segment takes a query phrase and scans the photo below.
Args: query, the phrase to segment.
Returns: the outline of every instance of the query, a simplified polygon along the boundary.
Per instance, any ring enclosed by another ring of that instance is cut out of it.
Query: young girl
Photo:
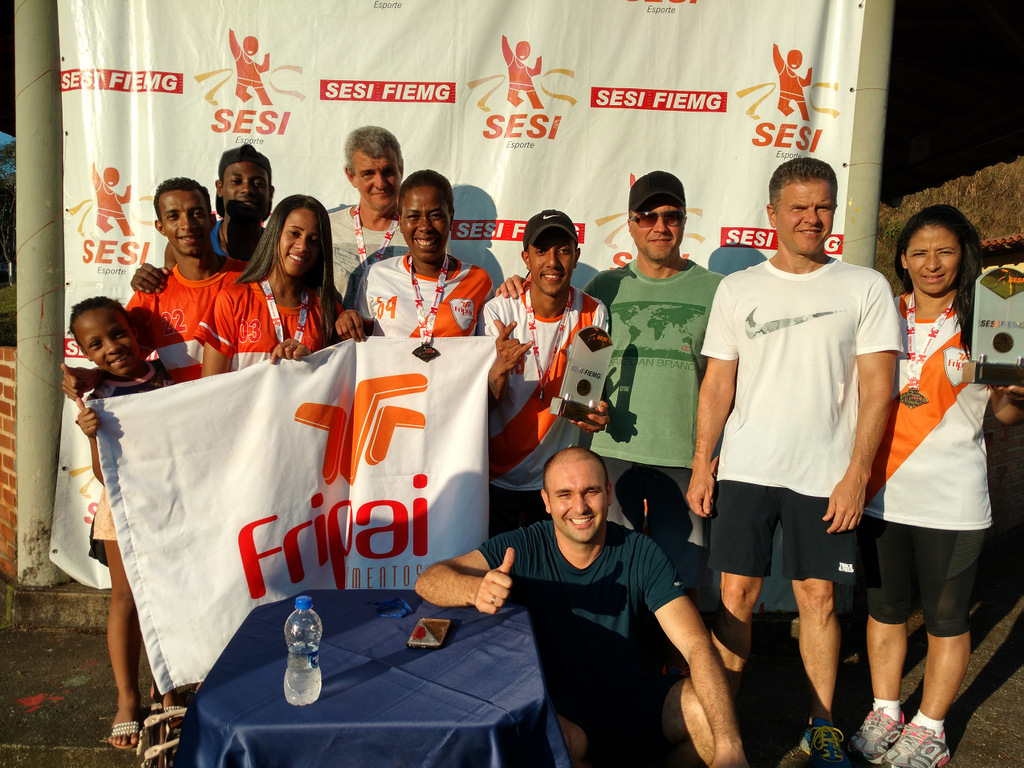
[[[111,577],[111,600],[107,629],[107,644],[118,693],[118,708],[108,742],[117,749],[129,749],[136,745],[140,728],[139,666],[142,638],[137,612],[123,566],[107,496],[104,489],[95,518],[93,537],[103,542]],[[148,391],[174,383],[160,363],[151,364],[140,356],[139,346],[125,310],[117,301],[104,297],[95,297],[81,302],[72,308],[69,327],[83,354],[105,373],[105,378],[89,396],[89,400]],[[78,398],[79,414],[76,421],[90,441],[94,476],[103,484],[96,438],[100,425],[98,415]]]
[[[428,362],[439,355],[431,343],[434,337],[476,335],[478,317],[483,306],[493,295],[490,277],[483,268],[462,263],[449,254],[447,248],[454,211],[453,189],[447,179],[437,171],[423,170],[411,174],[403,183],[399,191],[400,228],[410,250],[406,256],[377,262],[367,271],[357,293],[356,310],[346,310],[340,324],[340,338],[360,341],[366,338],[362,320],[373,321],[373,336],[418,337],[424,342],[415,351],[416,356]]]
[[[202,377],[245,368],[265,360],[292,359],[317,351],[335,342],[335,320],[339,312],[334,285],[331,231],[326,209],[314,197],[294,195],[284,199],[274,210],[253,256],[236,283],[222,289],[194,337],[204,344]]]

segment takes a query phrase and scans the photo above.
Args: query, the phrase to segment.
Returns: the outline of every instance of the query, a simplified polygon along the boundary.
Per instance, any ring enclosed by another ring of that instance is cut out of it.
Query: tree
[[[8,280],[14,283],[14,269],[16,253],[16,179],[15,142],[11,141],[0,147],[0,254],[7,265]]]

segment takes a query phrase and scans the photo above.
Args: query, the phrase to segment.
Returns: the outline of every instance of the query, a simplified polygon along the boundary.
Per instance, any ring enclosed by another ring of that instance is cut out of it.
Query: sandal
[[[113,743],[112,739],[125,736],[133,737],[137,737],[142,729],[138,720],[133,720],[114,724],[111,729],[111,732],[107,739],[108,744],[112,747],[119,750],[126,750],[135,748],[138,742],[121,745]]]

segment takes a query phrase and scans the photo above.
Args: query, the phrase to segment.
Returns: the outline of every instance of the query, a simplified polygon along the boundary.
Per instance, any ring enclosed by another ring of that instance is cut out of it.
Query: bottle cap
[[[300,595],[295,598],[295,608],[298,610],[307,610],[311,608],[312,604],[312,600],[310,596],[304,595]]]

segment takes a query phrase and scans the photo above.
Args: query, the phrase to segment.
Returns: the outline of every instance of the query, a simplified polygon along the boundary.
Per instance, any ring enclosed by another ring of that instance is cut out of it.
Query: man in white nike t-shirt
[[[821,160],[799,157],[778,167],[769,184],[768,220],[778,234],[778,251],[767,261],[724,278],[715,296],[703,348],[708,364],[700,392],[693,474],[687,497],[692,510],[710,516],[715,479],[711,465],[713,451],[724,430],[718,481],[717,516],[713,522],[710,567],[722,571],[722,599],[712,630],[735,693],[749,652],[752,615],[771,562],[773,532],[780,521],[785,534],[783,575],[792,580],[800,617],[800,646],[811,697],[809,739],[813,765],[847,765],[831,710],[838,663],[840,632],[834,608],[834,584],[855,582],[856,541],[854,531],[862,515],[868,474],[888,415],[896,353],[900,349],[899,322],[888,284],[879,273],[829,258],[824,245],[831,233],[838,186],[834,170]]]

